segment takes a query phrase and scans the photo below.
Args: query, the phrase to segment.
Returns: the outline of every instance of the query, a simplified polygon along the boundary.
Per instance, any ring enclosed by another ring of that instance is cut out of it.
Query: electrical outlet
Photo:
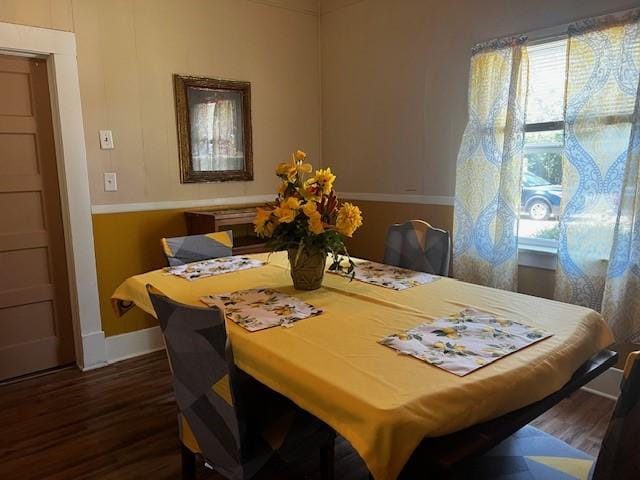
[[[107,150],[114,149],[114,146],[112,132],[111,130],[99,130],[100,144],[100,149]]]
[[[104,188],[105,192],[113,192],[117,191],[117,177],[116,173],[110,172],[112,173],[104,173]]]

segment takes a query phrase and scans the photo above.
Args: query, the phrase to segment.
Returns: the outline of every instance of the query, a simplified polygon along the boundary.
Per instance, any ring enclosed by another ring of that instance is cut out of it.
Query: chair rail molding
[[[98,204],[92,205],[91,210],[93,214],[104,214],[164,210],[183,209],[203,207],[225,206],[246,204],[274,202],[275,196],[272,194],[263,194],[261,195],[255,195],[211,198],[192,200],[184,200],[128,203]]]
[[[0,22],[0,52],[6,54],[34,56],[45,58],[48,68],[56,151],[69,275],[76,356],[76,362],[81,369],[86,370],[107,365],[105,339],[100,316],[91,212],[91,206],[77,63],[75,34],[70,32]]]
[[[428,205],[440,205],[453,206],[455,201],[454,196],[425,195],[394,193],[376,193],[354,192],[339,192],[339,196],[345,199],[352,200],[369,201],[391,203],[421,204]]]

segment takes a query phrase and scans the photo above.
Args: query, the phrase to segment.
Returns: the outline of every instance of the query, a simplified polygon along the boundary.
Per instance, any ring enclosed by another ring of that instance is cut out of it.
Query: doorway
[[[46,60],[40,58],[0,55],[0,380],[14,377],[75,362],[72,314],[62,213]]]

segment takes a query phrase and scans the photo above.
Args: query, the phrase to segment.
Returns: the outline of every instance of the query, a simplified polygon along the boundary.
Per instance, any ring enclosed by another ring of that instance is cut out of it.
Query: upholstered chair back
[[[232,255],[233,239],[232,231],[224,231],[207,234],[186,236],[182,237],[164,238],[161,240],[164,252],[170,266],[175,266],[198,261],[228,256]]]
[[[450,232],[438,229],[421,220],[412,220],[403,224],[391,225],[388,230],[385,245],[384,263],[409,269],[444,276],[448,275],[450,259]]]
[[[627,359],[620,394],[599,453],[594,471],[593,480],[625,480],[640,479],[640,350],[630,354]]]
[[[322,422],[297,407],[289,400],[270,389],[236,367],[232,348],[227,336],[223,312],[218,308],[193,307],[173,301],[148,284],[147,290],[162,330],[172,372],[174,390],[179,413],[180,438],[183,446],[193,453],[201,454],[216,471],[231,480],[246,480],[253,477],[274,457],[286,462],[293,461],[309,451],[323,446],[332,451],[335,433]],[[332,464],[326,463],[324,473],[332,471]]]
[[[217,308],[202,308],[183,305],[171,300],[149,285],[147,289],[162,330],[171,367],[176,400],[180,414],[181,436],[189,436],[184,443],[188,444],[194,440],[197,444],[193,445],[218,472],[230,479],[250,478],[268,459],[267,455],[256,462],[246,462],[248,455],[245,397],[242,391],[242,373],[235,368],[232,349],[228,340],[222,311]]]

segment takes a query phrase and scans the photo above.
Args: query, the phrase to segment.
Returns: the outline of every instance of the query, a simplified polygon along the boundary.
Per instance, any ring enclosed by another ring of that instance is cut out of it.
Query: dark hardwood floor
[[[176,411],[170,381],[170,373],[164,352],[158,352],[86,373],[69,369],[7,385],[0,386],[0,479],[24,480],[31,479],[118,479],[179,479],[180,463],[177,435]],[[538,419],[534,425],[591,454],[597,454],[614,402],[580,391]],[[336,480],[363,480],[368,478],[367,470],[357,454],[345,440],[338,440],[336,452]],[[263,477],[270,479],[317,479],[319,456],[304,463],[273,469]],[[218,475],[199,467],[198,479],[219,480]]]

